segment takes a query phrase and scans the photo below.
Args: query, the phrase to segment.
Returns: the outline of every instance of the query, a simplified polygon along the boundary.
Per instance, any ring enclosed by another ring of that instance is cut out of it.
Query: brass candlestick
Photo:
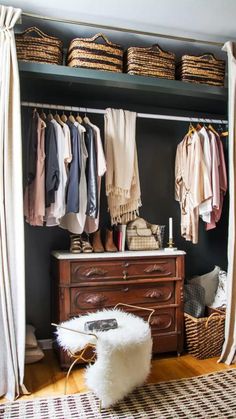
[[[177,247],[174,247],[174,243],[173,238],[169,238],[169,240],[167,244],[168,244],[168,247],[167,247],[163,250],[167,251],[171,251],[169,250],[173,251],[176,251],[177,249]]]

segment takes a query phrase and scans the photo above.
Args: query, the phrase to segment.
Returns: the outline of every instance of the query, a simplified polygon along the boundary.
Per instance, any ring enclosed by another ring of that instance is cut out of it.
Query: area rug
[[[201,418],[208,419],[216,419],[236,418],[236,368],[224,371],[197,377],[146,385],[138,389],[134,392],[126,399],[115,406],[114,408],[105,410],[100,413],[98,406],[98,400],[93,393],[87,393],[58,397],[54,397],[20,401],[0,405],[0,418],[3,419],[69,419],[73,418],[80,419],[138,419],[142,418],[151,419],[184,419],[182,418],[195,419]]]

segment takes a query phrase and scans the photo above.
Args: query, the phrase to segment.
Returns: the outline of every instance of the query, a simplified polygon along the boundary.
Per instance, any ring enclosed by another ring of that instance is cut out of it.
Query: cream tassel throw
[[[108,198],[108,208],[110,212],[112,224],[125,223],[135,219],[139,213],[138,209],[141,205],[141,198],[139,177],[137,151],[135,139],[136,129],[136,113],[120,109],[113,109],[107,108],[105,115],[105,151],[107,164],[106,181],[106,194]]]

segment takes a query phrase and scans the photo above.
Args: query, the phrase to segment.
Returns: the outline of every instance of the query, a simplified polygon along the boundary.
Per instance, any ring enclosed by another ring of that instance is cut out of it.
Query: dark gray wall
[[[199,237],[199,243],[195,245],[185,242],[180,235],[180,214],[179,205],[174,199],[174,168],[176,147],[188,129],[188,124],[175,122],[141,119],[137,119],[137,141],[140,177],[142,196],[142,207],[139,214],[150,222],[167,225],[165,240],[166,244],[168,229],[168,217],[173,216],[175,242],[177,247],[187,252],[186,261],[186,275],[190,276],[194,274],[207,272],[217,264],[226,270],[227,264],[227,224],[228,204],[226,199],[224,205],[222,217],[216,229],[208,232],[204,231],[204,224],[200,220]],[[27,321],[35,326],[38,338],[47,338],[51,337],[50,318],[50,252],[54,249],[69,249],[69,233],[58,227],[31,227],[25,223],[26,271],[26,285]],[[101,225],[105,226],[107,222],[107,208],[104,190],[104,180],[103,178],[101,205]],[[91,115],[91,121],[100,126],[103,134],[103,116]]]

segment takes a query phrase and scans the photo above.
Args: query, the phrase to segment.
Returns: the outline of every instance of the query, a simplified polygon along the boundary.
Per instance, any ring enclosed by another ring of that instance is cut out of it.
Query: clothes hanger
[[[82,124],[83,121],[80,115],[79,116],[79,112],[78,111],[76,118],[75,118],[78,123],[81,124]]]
[[[85,110],[85,115],[83,119],[83,122],[87,124],[90,124],[90,120],[87,116],[86,112]]]
[[[192,123],[193,122],[190,122],[189,127],[187,134],[187,136],[188,136],[195,132],[196,130]]]
[[[57,112],[57,109],[56,112],[54,116],[54,118],[56,121],[57,122],[58,122],[63,128],[64,124],[59,115]]]
[[[75,123],[75,119],[71,111],[69,117],[70,118],[68,118],[70,122]]]
[[[48,116],[47,114],[47,118],[50,122],[51,121],[54,119],[53,115],[49,110]]]
[[[67,119],[68,119],[64,112],[64,111],[63,109],[63,114],[61,116],[61,121],[65,123],[66,123]]]
[[[45,121],[47,118],[46,114],[45,113],[43,107],[40,115],[41,119]]]
[[[212,132],[217,136],[220,135],[218,133],[210,123],[208,126],[208,129]]]
[[[220,137],[227,137],[229,133],[228,130],[228,125],[226,125],[226,131],[223,130],[223,126],[222,128],[222,132],[220,133]],[[223,125],[223,120],[222,123]]]

